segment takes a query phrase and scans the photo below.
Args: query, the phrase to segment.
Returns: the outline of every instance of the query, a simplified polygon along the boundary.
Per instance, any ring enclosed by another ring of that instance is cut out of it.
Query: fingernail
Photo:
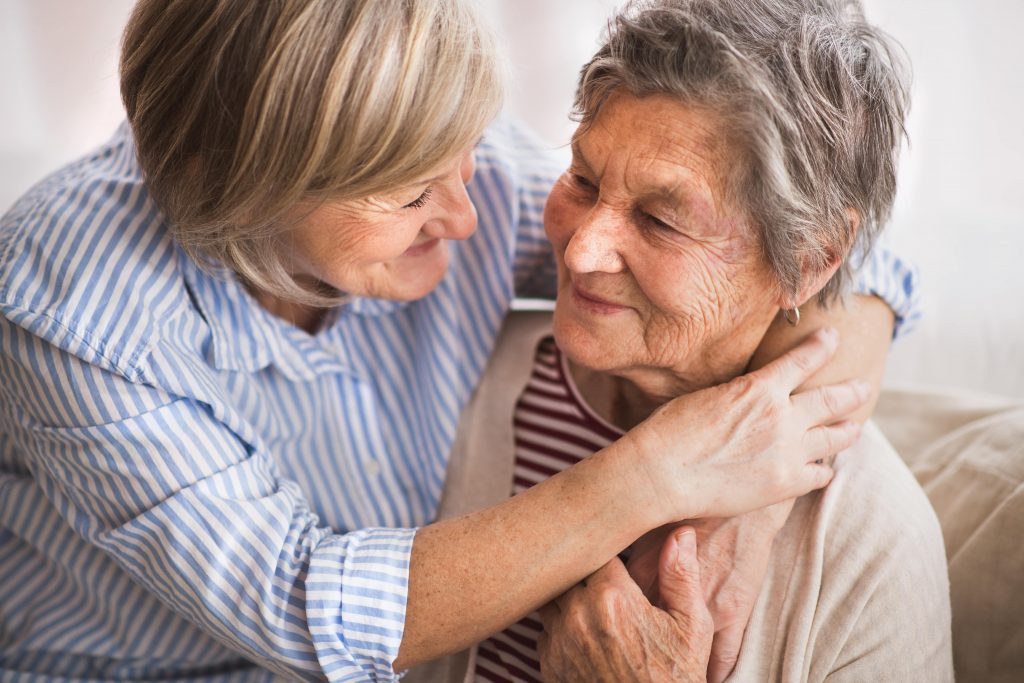
[[[839,337],[839,334],[837,329],[833,327],[827,327],[822,329],[822,333],[823,337],[827,340],[833,341],[837,341]]]
[[[677,537],[677,563],[682,566],[684,556],[688,558],[693,556],[696,552],[696,545],[695,532],[691,530],[687,530]]]

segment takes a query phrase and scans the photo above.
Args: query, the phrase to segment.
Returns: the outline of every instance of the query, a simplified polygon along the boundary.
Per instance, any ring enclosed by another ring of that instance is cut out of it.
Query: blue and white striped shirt
[[[107,145],[34,187],[0,222],[0,679],[271,680],[277,675],[308,679],[389,681],[403,631],[410,551],[416,527],[431,521],[436,512],[458,416],[478,380],[513,295],[544,296],[553,293],[553,264],[542,226],[542,203],[559,167],[523,131],[505,122],[490,129],[480,147],[470,194],[480,213],[479,229],[468,241],[451,244],[450,270],[435,292],[411,304],[357,298],[314,337],[268,314],[232,277],[214,277],[200,270],[174,242],[143,184],[126,125]],[[911,270],[884,250],[867,267],[859,289],[881,294],[903,319],[913,314]]]

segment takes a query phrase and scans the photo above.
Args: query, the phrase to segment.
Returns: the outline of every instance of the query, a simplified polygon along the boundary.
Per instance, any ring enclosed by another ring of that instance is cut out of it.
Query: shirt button
[[[377,460],[372,459],[368,459],[364,466],[364,470],[369,476],[374,477],[379,476],[381,471],[381,467]]]

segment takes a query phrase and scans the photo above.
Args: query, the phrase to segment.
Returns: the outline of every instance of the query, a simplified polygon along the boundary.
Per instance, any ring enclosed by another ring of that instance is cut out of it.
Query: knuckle
[[[770,381],[761,375],[756,375],[746,374],[733,379],[730,383],[734,391],[739,398],[749,401],[758,402],[769,396]]]
[[[840,392],[836,389],[820,388],[822,403],[830,415],[837,416],[845,412],[844,403],[841,399]]]
[[[753,388],[756,383],[756,379],[750,375],[741,375],[729,381],[729,386],[737,396],[747,396],[752,392]]]
[[[825,452],[829,455],[835,454],[837,450],[837,441],[836,430],[833,428],[823,428],[823,440]]]
[[[596,634],[602,636],[612,636],[616,630],[616,625],[626,607],[621,593],[613,588],[609,587],[600,590],[597,597],[597,605],[599,610],[598,617],[594,626]]]
[[[791,356],[791,361],[796,369],[803,373],[806,373],[814,369],[816,365],[814,356],[808,349],[799,353],[796,353]]]
[[[770,398],[763,402],[761,410],[761,418],[770,422],[779,437],[783,436],[784,430],[785,401],[780,398]]]
[[[581,606],[579,602],[574,602],[562,613],[562,619],[565,630],[573,634],[581,634],[589,631],[589,616],[586,610]]]

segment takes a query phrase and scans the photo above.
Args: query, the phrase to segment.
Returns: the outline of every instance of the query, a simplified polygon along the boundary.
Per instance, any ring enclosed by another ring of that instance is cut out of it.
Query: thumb
[[[692,617],[697,617],[707,610],[703,597],[700,579],[700,569],[696,549],[696,534],[692,527],[681,527],[668,535],[662,549],[659,561],[659,595],[664,609],[672,613],[679,613]]]

